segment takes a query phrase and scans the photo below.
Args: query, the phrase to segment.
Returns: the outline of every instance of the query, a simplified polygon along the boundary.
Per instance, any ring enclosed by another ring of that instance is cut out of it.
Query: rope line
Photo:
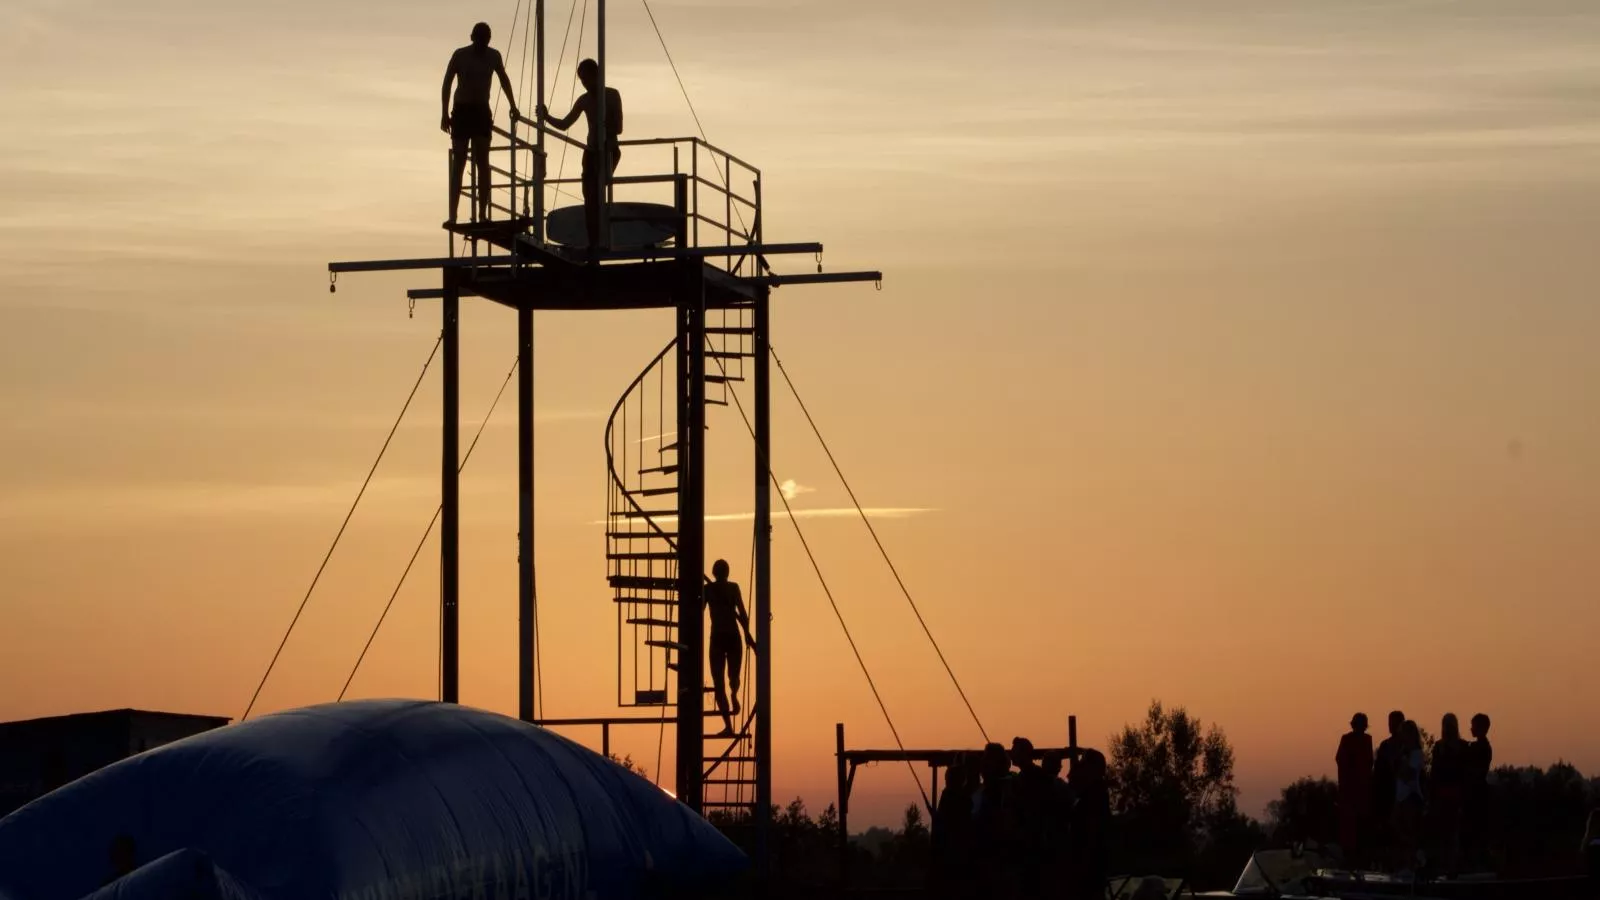
[[[394,437],[442,343],[442,330],[382,446],[314,576],[297,610],[283,636],[246,709],[240,718],[241,722],[248,718],[280,656],[354,514],[356,509]]]
[[[777,491],[780,500],[835,615],[899,750],[904,753],[905,747],[884,701],[845,620],[818,562],[780,485],[768,459],[763,455],[762,463],[768,470],[769,479]],[[724,382],[729,388],[728,392],[749,433],[754,437],[753,427],[731,383]],[[906,765],[916,784],[925,806],[931,811],[932,804],[913,763],[908,759]],[[719,357],[711,357],[725,376],[727,370]]]
[[[769,344],[773,359],[801,410],[826,454],[836,474],[845,488],[856,511],[867,528],[919,623],[986,743],[990,740],[985,728],[927,624],[902,577],[892,561],[882,541],[865,512],[821,432],[799,394],[789,374],[778,356]]]
[[[508,51],[515,47],[517,25],[520,18],[523,0],[517,0],[509,33],[506,40],[506,44]],[[503,93],[496,93],[492,105],[492,118],[498,117],[498,103]],[[521,93],[522,88],[521,73],[520,69],[525,66],[525,50],[523,59],[519,66],[518,92]],[[513,123],[513,131],[516,124]]]
[[[579,27],[577,43],[574,49],[574,59],[580,55],[584,32],[586,28],[588,0],[583,0],[582,13],[579,19]],[[561,140],[562,151],[558,166],[557,181],[564,177],[564,169],[570,143]],[[577,88],[579,83],[574,72],[569,93],[568,108],[575,102]],[[560,76],[559,67],[564,59],[566,40],[564,36],[562,50],[557,62],[558,66],[557,83],[552,84],[552,96],[555,93]],[[578,200],[572,193],[562,190],[561,185],[552,185],[555,195],[559,198],[563,193]],[[570,33],[571,19],[569,12],[568,32]]]
[[[336,700],[343,700],[405,582],[442,512],[442,503],[436,509],[422,537],[419,541],[369,636]],[[517,368],[515,361],[490,405],[472,440],[465,452],[457,470],[458,474],[463,471]]]
[[[709,138],[693,104],[686,87],[669,50],[663,34],[650,6],[649,0],[641,0],[648,17],[683,96],[702,140],[709,144]],[[729,174],[723,172],[714,155],[709,155],[712,165],[722,183],[723,189],[731,191]],[[742,229],[749,230],[742,216],[742,208],[736,204],[733,208]]]

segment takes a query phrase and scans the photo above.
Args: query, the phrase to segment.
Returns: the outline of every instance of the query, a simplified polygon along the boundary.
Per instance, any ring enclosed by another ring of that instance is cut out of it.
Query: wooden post
[[[839,876],[841,888],[847,886],[849,881],[849,840],[848,821],[849,799],[851,787],[847,775],[845,747],[844,724],[836,722],[836,759],[839,860]]]

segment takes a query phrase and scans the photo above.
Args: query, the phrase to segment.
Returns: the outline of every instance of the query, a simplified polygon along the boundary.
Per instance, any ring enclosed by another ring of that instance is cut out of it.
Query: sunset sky
[[[1160,698],[1224,727],[1235,745],[1242,807],[1255,814],[1293,777],[1326,773],[1351,712],[1401,708],[1434,732],[1443,713],[1492,715],[1497,762],[1600,766],[1593,665],[1600,626],[1600,303],[1600,6],[1589,0],[1016,0],[656,0],[653,7],[710,140],[763,168],[768,238],[824,242],[829,269],[882,268],[885,284],[782,288],[775,296],[774,343],[864,504],[890,510],[876,525],[993,739],[1063,742],[1069,713],[1094,745]],[[439,330],[433,303],[408,316],[403,289],[433,283],[428,273],[345,276],[327,293],[329,260],[442,255],[447,139],[436,127],[440,76],[450,53],[483,18],[519,79],[521,50],[507,46],[515,2],[5,0],[0,23],[0,720],[125,706],[239,717]],[[616,691],[616,621],[604,578],[604,415],[672,329],[667,313],[541,313],[537,321],[538,555],[547,715],[607,715]],[[263,695],[258,712],[332,700],[437,503],[439,383],[432,372]],[[832,801],[834,722],[860,747],[893,744],[787,520],[775,529],[776,796]],[[978,745],[981,739],[859,521],[815,512],[801,521],[908,745]],[[507,397],[463,476],[462,702],[515,714],[515,404]],[[435,695],[438,550],[430,542],[351,692],[358,697]],[[640,3],[610,0],[609,79],[626,97],[628,136],[691,134],[695,127]],[[472,301],[464,311],[463,418],[468,440],[515,356],[513,314]],[[797,484],[796,509],[837,510],[849,501],[790,398],[775,388],[775,474]],[[711,513],[748,511],[749,454],[736,413],[713,410]],[[916,793],[904,768],[881,767],[857,778],[857,822],[889,821]],[[712,524],[710,551],[748,572],[749,523]],[[654,771],[655,732],[615,741]],[[569,4],[550,0],[552,59]],[[552,107],[566,107],[572,50]]]

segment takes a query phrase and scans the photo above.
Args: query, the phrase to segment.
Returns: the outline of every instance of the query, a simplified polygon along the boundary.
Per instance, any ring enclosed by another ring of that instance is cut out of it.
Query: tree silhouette
[[[625,755],[620,757],[615,754],[609,754],[608,758],[623,768],[640,776],[647,779],[650,777],[648,772],[644,766],[635,762],[630,755]]]
[[[1237,831],[1244,824],[1235,804],[1237,792],[1233,782],[1234,753],[1222,730],[1213,724],[1208,730],[1182,707],[1165,708],[1159,700],[1154,700],[1142,725],[1128,727],[1111,739],[1109,764],[1112,804],[1120,836],[1117,843],[1130,851],[1129,865],[1190,864],[1201,847],[1222,831]]]
[[[1287,845],[1300,842],[1332,843],[1337,840],[1339,823],[1337,783],[1326,777],[1303,777],[1282,789],[1280,798],[1268,804],[1268,827],[1273,843]]]

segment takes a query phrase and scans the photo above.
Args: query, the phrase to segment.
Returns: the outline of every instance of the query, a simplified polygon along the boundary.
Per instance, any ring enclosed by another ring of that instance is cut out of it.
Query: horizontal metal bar
[[[852,750],[847,749],[841,754],[846,761],[858,764],[886,762],[927,762],[946,765],[957,757],[966,756],[981,756],[982,750],[936,750],[918,749],[896,750],[876,750],[872,749]],[[1037,761],[1051,754],[1059,754],[1065,759],[1072,759],[1086,748],[1035,748],[1030,756]]]
[[[638,250],[599,252],[596,257],[603,260],[656,260],[715,257],[727,257],[757,253],[776,255],[793,254],[813,254],[822,252],[823,245],[819,243],[779,243],[763,245],[747,244],[721,246],[717,245],[677,248],[650,248]],[[526,241],[531,242],[531,238],[524,237]]]
[[[533,719],[532,724],[542,726],[577,726],[581,725],[600,726],[643,725],[643,724],[656,725],[675,722],[676,717],[599,717],[577,718],[553,718]]]
[[[754,210],[756,204],[752,201],[738,194],[729,187],[711,181],[702,176],[694,175],[693,180],[715,191],[729,196]]]
[[[535,131],[541,131],[550,137],[562,142],[581,148],[585,146],[583,142],[572,137],[566,133],[546,126],[520,114],[520,110],[516,121],[532,126]],[[509,133],[493,125],[494,130],[503,136],[510,137]],[[526,146],[536,146],[536,141],[521,141]]]
[[[729,225],[713,219],[703,214],[697,212],[691,214],[691,219],[696,219],[707,224],[716,229],[723,230],[731,236],[737,236],[743,238],[747,241],[752,240],[752,235],[734,228]]]
[[[334,262],[328,263],[328,271],[333,274],[365,272],[444,268],[468,268],[480,266],[505,265],[515,262],[517,258],[509,255],[495,256],[396,259]]]
[[[772,286],[830,283],[859,282],[882,282],[882,273],[875,271],[860,271],[858,272],[816,273],[788,275],[773,275],[749,278],[744,280],[756,284]]]
[[[444,292],[442,288],[407,289],[407,299],[412,300],[438,300],[443,298]],[[462,297],[473,297],[480,296],[477,292],[467,288],[459,288],[458,295]]]
[[[619,141],[619,146],[641,146],[686,143],[693,144],[703,147],[710,152],[720,155],[726,160],[737,164],[759,177],[760,170],[752,165],[713,145],[698,137],[683,137],[654,138],[634,139]]]

